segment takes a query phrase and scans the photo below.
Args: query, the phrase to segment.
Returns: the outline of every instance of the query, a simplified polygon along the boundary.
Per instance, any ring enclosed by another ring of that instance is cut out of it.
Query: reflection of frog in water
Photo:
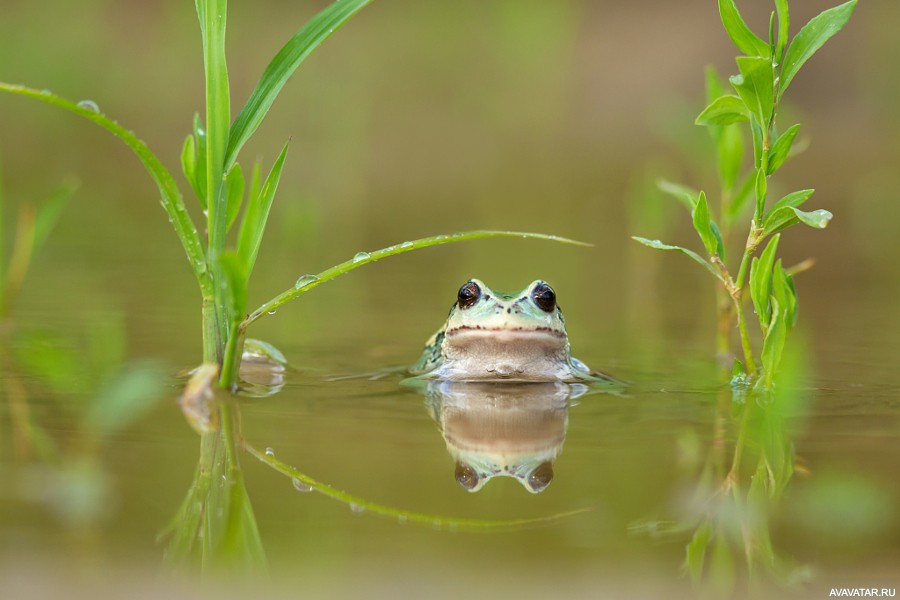
[[[555,382],[535,383],[473,383],[432,381],[425,389],[430,414],[441,428],[448,450],[455,461],[455,476],[458,483],[470,492],[479,491],[489,479],[500,476],[514,477],[531,493],[539,493],[549,485],[553,477],[553,464],[562,448],[566,432],[568,399],[585,387]]]
[[[424,388],[432,416],[440,426],[449,451],[456,462],[455,476],[460,485],[472,492],[480,490],[488,480],[497,476],[513,477],[532,493],[542,492],[553,479],[553,464],[562,447],[566,429],[568,400],[592,389],[620,390],[623,384],[608,376],[595,372],[570,355],[565,323],[553,289],[543,281],[537,279],[519,293],[497,293],[475,278],[462,285],[445,324],[429,340],[420,359],[410,370],[415,377],[407,380],[408,384]]]
[[[556,294],[548,284],[540,280],[535,281],[520,292],[512,294],[495,292],[476,278],[463,285],[444,325],[428,341],[422,356],[410,372],[423,378],[462,381],[477,381],[494,380],[519,381],[611,382],[609,377],[592,371],[583,363],[570,355],[564,319],[556,301]]]

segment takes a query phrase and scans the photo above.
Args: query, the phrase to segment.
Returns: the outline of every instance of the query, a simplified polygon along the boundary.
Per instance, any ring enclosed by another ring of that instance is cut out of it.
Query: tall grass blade
[[[296,33],[276,55],[265,70],[247,102],[240,112],[232,125],[224,162],[225,169],[229,169],[235,161],[240,150],[262,121],[284,85],[296,70],[311,53],[371,0],[338,0],[319,13]]]
[[[147,146],[134,134],[106,116],[94,110],[89,106],[80,105],[46,91],[41,91],[27,87],[0,82],[0,91],[6,92],[36,99],[69,111],[96,123],[123,141],[138,157],[158,187],[161,195],[161,203],[168,214],[187,256],[189,263],[203,290],[211,292],[211,282],[208,277],[205,256],[197,230],[185,209],[182,197],[174,178]]]
[[[251,182],[251,195],[248,201],[248,205],[239,232],[237,253],[243,264],[243,270],[248,281],[254,267],[265,229],[268,217],[280,179],[289,146],[289,142],[284,147],[274,164],[258,194],[252,194],[258,186],[258,166],[255,170],[254,176]]]

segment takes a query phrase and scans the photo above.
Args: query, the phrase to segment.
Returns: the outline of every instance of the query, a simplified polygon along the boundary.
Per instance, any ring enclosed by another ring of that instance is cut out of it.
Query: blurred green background
[[[328,284],[259,323],[250,334],[272,342],[312,378],[414,362],[425,339],[439,326],[458,286],[474,275],[497,289],[518,289],[539,276],[553,283],[566,313],[574,351],[589,363],[651,388],[714,391],[712,281],[684,257],[656,254],[629,239],[634,234],[689,245],[697,240],[679,206],[653,191],[658,176],[714,190],[711,143],[693,120],[703,107],[704,66],[713,64],[723,76],[734,73],[733,50],[712,1],[638,2],[506,0],[435,2],[376,0],[318,50],[290,81],[243,155],[245,164],[258,155],[267,169],[287,138],[293,143],[251,285],[250,305],[260,304],[305,273],[317,272],[354,254],[405,240],[464,229],[497,228],[552,233],[591,242],[591,250],[530,241],[489,240],[441,247],[383,261]],[[846,471],[867,470],[881,486],[871,503],[896,507],[898,344],[900,142],[899,4],[893,0],[862,0],[848,26],[812,58],[792,85],[779,123],[800,122],[810,148],[787,163],[770,185],[771,196],[809,186],[818,189],[811,203],[836,215],[828,230],[792,229],[781,242],[788,264],[815,256],[816,268],[798,278],[803,336],[807,338],[813,386],[825,406],[803,428],[801,454],[821,457],[825,490]],[[9,224],[15,204],[44,198],[67,176],[82,184],[28,278],[20,302],[17,324],[74,336],[109,314],[124,315],[126,358],[162,358],[175,370],[192,366],[200,359],[199,294],[149,177],[125,146],[91,123],[26,99],[0,97],[0,158]],[[201,47],[193,2],[31,1],[5,0],[0,11],[0,79],[96,102],[105,113],[136,132],[176,174],[181,145],[203,103]],[[688,394],[677,400],[639,395],[635,405],[573,412],[567,451],[574,473],[536,500],[508,487],[485,500],[451,496],[436,505],[446,512],[486,511],[576,508],[612,480],[626,489],[588,540],[577,523],[530,537],[526,548],[562,548],[583,579],[603,560],[613,572],[623,544],[632,550],[626,563],[675,574],[683,545],[650,552],[618,538],[628,520],[670,490],[669,425],[706,427],[704,405]],[[402,409],[384,399],[391,390],[353,390],[343,403],[303,382],[266,406],[251,405],[247,420],[256,437],[296,445],[295,435],[329,458],[319,474],[346,471],[345,484],[406,506],[433,502],[423,474],[430,473],[455,493],[444,451],[416,396],[407,393]],[[121,476],[117,525],[93,543],[138,564],[160,552],[151,540],[184,493],[195,463],[196,439],[170,401],[118,445],[110,467]],[[270,57],[325,2],[230,2],[228,40],[233,114],[240,108]],[[441,574],[440,562],[468,553],[474,541],[419,532],[395,539],[396,524],[343,518],[331,530],[311,513],[313,542],[337,571],[377,553],[381,539],[394,539],[387,556],[406,558],[399,545],[439,547],[420,573]],[[248,474],[262,533],[286,561],[316,555],[276,532],[297,532],[290,488],[253,466]],[[35,523],[0,537],[0,555],[59,550],[56,528]],[[887,508],[883,533],[870,550],[895,560],[900,546],[895,509]],[[414,474],[385,490],[355,458],[371,453],[385,461],[375,472],[399,469]],[[792,31],[831,4],[817,0],[792,1]],[[755,1],[739,3],[752,29],[764,31],[771,5]],[[788,528],[788,539],[807,557],[817,538]],[[596,458],[621,462],[621,472],[590,475]],[[491,538],[487,546],[501,554],[519,546],[513,538]],[[410,466],[401,457],[428,442],[431,454]],[[553,558],[541,552],[511,563],[517,568]],[[856,573],[870,556],[862,551],[846,568]],[[188,205],[200,217],[187,185],[182,186]],[[345,548],[358,534],[363,550]]]

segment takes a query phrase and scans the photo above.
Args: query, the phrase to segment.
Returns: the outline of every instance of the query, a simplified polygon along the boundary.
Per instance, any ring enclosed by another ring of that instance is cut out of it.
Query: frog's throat
[[[446,330],[445,336],[457,340],[471,339],[472,341],[489,339],[499,341],[509,341],[532,340],[550,339],[565,340],[567,336],[564,331],[547,327],[490,327],[465,325]]]

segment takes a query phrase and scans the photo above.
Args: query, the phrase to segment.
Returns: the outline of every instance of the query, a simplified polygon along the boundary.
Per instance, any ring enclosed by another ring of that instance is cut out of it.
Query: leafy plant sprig
[[[220,386],[235,387],[246,328],[262,314],[314,287],[324,281],[379,258],[440,243],[495,236],[519,236],[566,241],[555,236],[510,232],[480,231],[441,236],[397,244],[338,265],[284,291],[251,314],[246,313],[249,279],[254,269],[266,224],[285,164],[289,143],[285,145],[264,179],[261,175],[261,165],[257,162],[250,171],[249,182],[238,160],[239,152],[259,126],[285,84],[301,64],[322,43],[372,0],[337,0],[317,14],[286,43],[268,65],[243,108],[232,123],[230,91],[225,52],[227,0],[195,0],[203,44],[205,92],[205,120],[195,115],[192,132],[185,140],[181,155],[182,170],[205,216],[206,245],[187,211],[175,177],[137,136],[102,113],[93,101],[73,102],[48,92],[0,82],[0,90],[40,100],[88,119],[108,130],[134,151],[159,188],[162,204],[174,227],[199,286],[202,298],[203,362],[222,365]]]
[[[717,1],[723,26],[736,47],[745,55],[736,58],[738,73],[728,79],[735,93],[725,93],[714,70],[708,71],[707,84],[708,105],[696,119],[696,124],[708,127],[716,144],[720,193],[718,216],[714,215],[705,193],[665,181],[660,187],[683,202],[690,213],[707,258],[689,249],[635,236],[636,241],[657,249],[680,251],[706,268],[721,283],[719,308],[720,330],[727,333],[736,318],[744,362],[736,361],[733,373],[736,382],[755,381],[759,388],[770,389],[781,358],[787,334],[796,322],[798,305],[793,275],[809,263],[787,269],[776,256],[781,231],[800,222],[817,229],[825,228],[833,216],[828,210],[800,211],[800,207],[813,195],[813,189],[796,190],[770,205],[768,201],[768,180],[790,157],[800,127],[798,123],[780,132],[776,122],[780,100],[801,67],[824,43],[846,25],[858,2],[853,0],[814,16],[789,42],[790,19],[787,0],[774,0],[775,10],[771,13],[767,41],[750,31],[733,0]],[[727,247],[733,223],[749,202],[753,202],[753,214],[737,272],[734,276],[727,266]],[[745,293],[748,286],[763,338],[759,366],[751,345],[744,307]],[[744,140],[742,126],[748,127],[753,149],[752,165],[742,175]],[[758,257],[755,252],[768,240]]]

